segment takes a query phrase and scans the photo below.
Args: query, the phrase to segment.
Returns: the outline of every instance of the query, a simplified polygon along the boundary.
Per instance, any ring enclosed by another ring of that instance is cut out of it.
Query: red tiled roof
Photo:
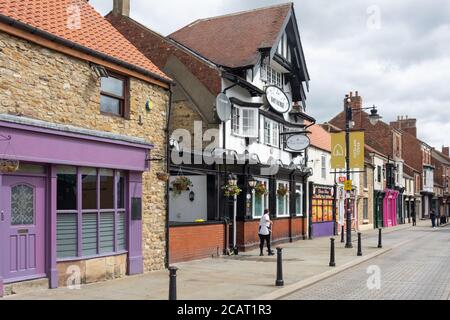
[[[309,136],[309,137],[311,141],[311,145],[320,149],[331,152],[331,137],[330,133],[321,126],[317,124],[316,124],[306,129],[312,133]]]
[[[13,19],[77,44],[143,69],[166,80],[171,80],[124,37],[85,0],[0,0],[0,15],[6,16]],[[79,28],[68,27],[77,21],[69,19],[75,17],[78,11],[80,14],[80,20]]]
[[[289,3],[280,5],[211,18],[198,20],[168,36],[178,42],[205,58],[218,65],[233,68],[255,65],[258,59],[259,49],[273,47],[287,17],[292,8],[293,3]]]

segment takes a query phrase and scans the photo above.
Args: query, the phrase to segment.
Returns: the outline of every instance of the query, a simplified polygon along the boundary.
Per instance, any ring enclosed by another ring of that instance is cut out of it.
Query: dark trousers
[[[432,224],[433,229],[435,226],[436,228],[436,218],[434,217],[431,218]]]
[[[264,246],[264,242],[268,243],[267,244],[267,248],[270,254],[271,251],[270,234],[268,235],[263,235],[259,234],[260,242],[260,252],[263,253]]]
[[[417,218],[413,217],[413,226],[416,226],[416,219]]]

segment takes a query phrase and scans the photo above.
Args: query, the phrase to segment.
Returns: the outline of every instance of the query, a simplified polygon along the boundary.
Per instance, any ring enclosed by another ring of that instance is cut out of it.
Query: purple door
[[[45,240],[44,236],[45,220],[45,178],[35,177],[3,176],[2,180],[1,193],[0,232],[3,234],[0,245],[0,255],[3,265],[3,277],[5,282],[12,282],[42,277],[45,277]]]

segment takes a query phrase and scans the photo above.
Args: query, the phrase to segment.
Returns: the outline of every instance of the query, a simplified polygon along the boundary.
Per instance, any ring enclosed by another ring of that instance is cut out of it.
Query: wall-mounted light
[[[192,190],[189,194],[189,199],[191,202],[195,201],[195,192],[193,191]]]

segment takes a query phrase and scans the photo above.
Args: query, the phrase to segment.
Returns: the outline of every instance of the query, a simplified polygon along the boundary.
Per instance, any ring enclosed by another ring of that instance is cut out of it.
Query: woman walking
[[[265,209],[264,213],[260,220],[259,227],[259,232],[258,232],[260,240],[260,256],[264,256],[263,252],[264,248],[264,242],[267,242],[268,254],[270,256],[274,255],[274,254],[271,249],[270,238],[271,234],[271,230],[273,223],[270,219],[269,213],[269,209]]]

